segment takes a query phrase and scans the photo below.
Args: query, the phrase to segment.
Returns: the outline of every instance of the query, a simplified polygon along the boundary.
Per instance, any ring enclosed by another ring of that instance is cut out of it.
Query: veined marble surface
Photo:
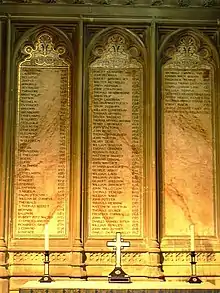
[[[215,150],[213,124],[214,115],[213,108],[213,96],[215,90],[213,86],[214,72],[210,63],[205,58],[200,58],[197,41],[193,37],[185,36],[179,40],[177,50],[173,52],[172,59],[163,67],[163,99],[164,103],[163,132],[163,203],[164,209],[163,236],[185,236],[189,235],[189,227],[192,223],[195,224],[195,234],[196,238],[201,237],[209,238],[214,237],[216,232],[215,221]]]

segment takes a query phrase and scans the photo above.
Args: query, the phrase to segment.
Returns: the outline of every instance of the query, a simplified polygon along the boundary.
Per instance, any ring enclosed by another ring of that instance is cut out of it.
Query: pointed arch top
[[[117,61],[113,61],[113,57],[110,62],[109,56],[114,52],[114,55],[120,57],[124,60],[124,66],[126,67],[125,62],[126,64],[125,58],[129,59],[129,63],[133,66],[138,67],[146,61],[146,49],[144,44],[140,38],[128,29],[123,28],[119,26],[114,26],[116,27],[107,28],[101,31],[94,36],[89,45],[87,50],[88,54],[88,62],[91,66],[91,64],[97,62],[96,60],[103,57],[105,55],[104,59],[107,61],[108,58],[110,63],[111,62],[112,66],[123,66],[123,64],[117,64]]]
[[[159,53],[160,63],[163,64],[167,63],[177,55],[183,54],[183,51],[185,51],[185,55],[190,58],[196,55],[199,59],[211,64],[215,67],[219,67],[219,56],[217,50],[215,46],[210,39],[210,38],[197,29],[184,28],[173,32],[166,37],[162,43],[159,49]]]
[[[59,29],[53,26],[48,25],[48,26],[43,25],[39,25],[32,28],[26,31],[18,40],[15,47],[13,54],[14,60],[21,63],[25,58],[26,60],[31,51],[33,53],[37,46],[42,46],[44,42],[44,52],[46,47],[51,49],[54,48],[54,52],[56,51],[58,55],[62,55],[62,59],[63,58],[70,64],[72,64],[73,56],[74,56],[72,43],[65,33]],[[48,42],[48,44],[45,43],[46,39]]]

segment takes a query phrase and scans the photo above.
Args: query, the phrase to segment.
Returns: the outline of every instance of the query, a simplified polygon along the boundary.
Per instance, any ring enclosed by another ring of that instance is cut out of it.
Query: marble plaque
[[[142,64],[130,56],[126,47],[126,43],[124,38],[117,34],[113,34],[108,40],[101,54],[98,59],[90,64],[89,73],[89,111],[88,172],[88,237],[114,237],[116,232],[120,231],[124,237],[143,237],[143,121],[143,71]]]
[[[65,51],[65,47],[58,47],[55,51],[51,36],[47,34],[42,34],[37,40],[34,49],[30,46],[25,46],[25,51],[28,55],[24,61],[19,64],[17,116],[16,129],[15,167],[14,178],[14,196],[13,207],[14,211],[13,222],[13,238],[30,238],[43,237],[45,223],[49,223],[49,232],[50,236],[59,237],[67,237],[68,227],[69,178],[69,147],[70,125],[69,84],[70,66],[60,57]]]
[[[214,235],[215,231],[214,206],[215,198],[214,193],[213,132],[212,124],[213,114],[212,108],[214,92],[214,71],[212,65],[203,56],[199,54],[199,46],[193,37],[186,36],[180,40],[176,51],[168,62],[163,66],[162,75],[163,120],[163,148],[162,150],[164,163],[163,173],[164,187],[163,191],[164,213],[164,236],[175,235],[189,235],[189,225],[194,222],[196,229],[196,235],[203,236],[209,236]]]

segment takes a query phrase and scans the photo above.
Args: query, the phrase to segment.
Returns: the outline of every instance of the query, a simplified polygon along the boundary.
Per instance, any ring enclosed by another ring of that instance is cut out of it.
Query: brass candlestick
[[[190,255],[191,257],[191,262],[190,260],[191,266],[191,276],[188,280],[187,282],[192,283],[199,284],[197,283],[202,283],[202,281],[196,274],[196,253],[195,251],[191,251]]]
[[[50,275],[49,272],[49,262],[50,264],[49,257],[49,251],[45,251],[44,254],[44,274],[39,281],[39,282],[44,283],[49,283],[53,282],[53,280]]]

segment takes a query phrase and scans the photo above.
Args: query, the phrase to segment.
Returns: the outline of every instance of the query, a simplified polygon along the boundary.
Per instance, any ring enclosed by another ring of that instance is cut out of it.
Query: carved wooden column
[[[4,226],[5,228],[4,207],[4,192],[2,191],[0,195],[0,214],[1,218],[0,223],[0,248],[5,247]],[[0,142],[1,140],[0,147],[0,151],[1,169],[1,174],[2,172],[2,164],[3,156],[2,152],[3,136],[2,130],[3,132],[3,119],[4,115],[3,110],[3,101],[4,93],[1,91],[0,101],[1,111],[0,131]],[[2,40],[0,37],[0,51],[2,57]],[[2,21],[0,21],[0,34],[2,37]],[[2,59],[0,59],[0,70],[2,73]],[[0,80],[0,87],[2,90],[2,77]]]
[[[149,200],[149,211],[148,215],[149,227],[149,250],[150,272],[150,277],[157,277],[161,278],[162,274],[160,268],[160,254],[158,228],[159,217],[158,212],[158,194],[157,190],[158,184],[158,178],[159,174],[157,174],[157,152],[156,154],[157,136],[156,138],[157,132],[155,131],[156,119],[155,114],[156,114],[155,110],[157,106],[157,74],[156,70],[157,62],[156,57],[157,45],[156,47],[157,42],[156,25],[154,21],[152,21],[150,31],[150,77],[150,95],[149,108],[147,109],[149,117],[151,117],[150,124],[148,129],[149,133],[149,139],[152,141],[148,144],[150,145],[149,167],[149,172],[150,180],[148,180],[149,184],[148,194]]]
[[[78,26],[77,40],[78,40],[77,54],[77,58],[76,62],[77,70],[76,82],[77,86],[76,91],[76,95],[73,99],[73,132],[72,136],[73,156],[73,174],[72,178],[73,190],[73,203],[71,208],[73,217],[72,222],[74,234],[73,250],[76,251],[81,252],[81,254],[77,253],[72,253],[72,263],[74,264],[77,256],[77,263],[80,263],[80,275],[83,276],[85,275],[83,263],[82,235],[83,219],[82,201],[81,180],[81,160],[82,162],[81,153],[81,146],[82,124],[82,95],[83,97],[82,85],[83,73],[82,75],[83,59],[83,23],[81,20]]]
[[[8,153],[10,152],[8,148],[7,137],[7,133],[6,129],[8,126],[8,119],[10,87],[10,62],[11,58],[10,54],[11,50],[11,21],[12,20],[8,19],[7,26],[7,35],[6,52],[7,56],[6,63],[6,77],[5,79],[6,83],[5,90],[5,94],[1,91],[1,102],[0,100],[1,107],[4,111],[4,117],[1,111],[1,116],[0,141],[3,137],[3,142],[0,144],[4,146],[0,151],[1,167],[2,165],[1,172],[2,180],[1,184],[0,201],[0,292],[8,293],[9,283],[7,278],[8,274],[6,261],[7,245],[7,238],[8,222],[7,211],[8,203],[7,205],[8,191],[8,183],[7,185],[8,177]],[[2,37],[0,39],[0,54],[3,50],[3,42]],[[3,35],[2,20],[0,23],[0,36]],[[0,71],[3,72],[2,68],[3,68],[2,60],[0,58]],[[4,118],[4,124],[2,128],[3,116]],[[3,100],[4,101],[5,109],[3,106]],[[2,83],[2,78],[0,82]],[[1,89],[3,88],[1,85]]]

